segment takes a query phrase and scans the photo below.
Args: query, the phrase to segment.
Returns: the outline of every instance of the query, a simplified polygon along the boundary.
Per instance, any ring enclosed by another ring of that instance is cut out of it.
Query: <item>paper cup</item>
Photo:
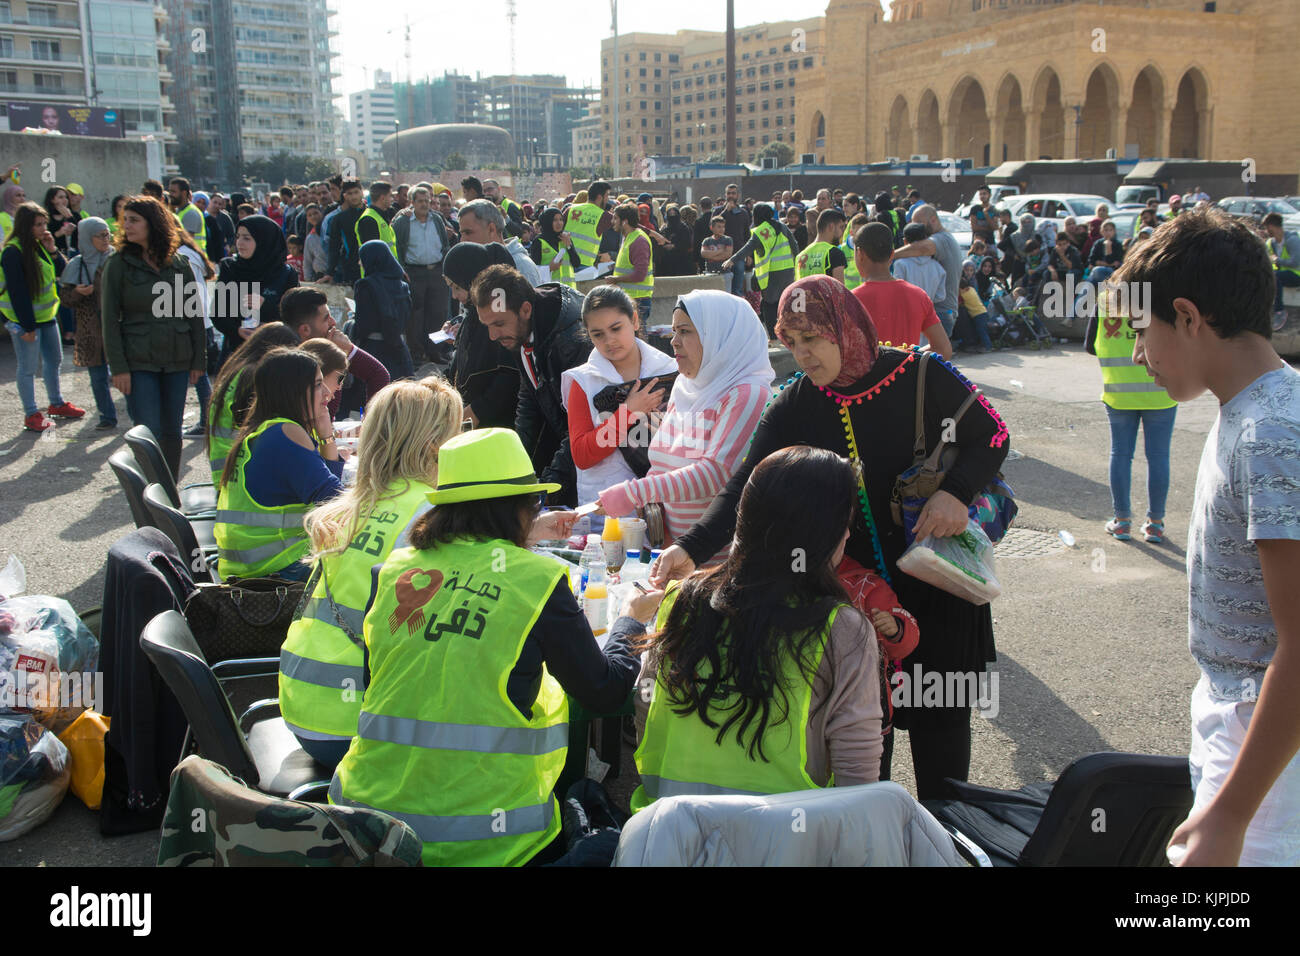
[[[623,546],[629,552],[637,552],[641,550],[646,528],[646,522],[639,518],[622,518],[620,522]]]

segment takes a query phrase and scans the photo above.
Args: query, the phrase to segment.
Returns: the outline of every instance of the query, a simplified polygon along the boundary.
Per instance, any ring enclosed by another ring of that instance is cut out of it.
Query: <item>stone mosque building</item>
[[[1300,169],[1300,115],[1292,80],[1300,39],[1300,0],[895,0],[887,20],[882,0],[828,0],[821,67],[801,78],[796,117],[796,152],[811,152],[826,164],[873,162],[891,157],[968,158],[978,167],[1015,159],[1062,158],[1148,157],[1254,160],[1260,172],[1293,173]]]

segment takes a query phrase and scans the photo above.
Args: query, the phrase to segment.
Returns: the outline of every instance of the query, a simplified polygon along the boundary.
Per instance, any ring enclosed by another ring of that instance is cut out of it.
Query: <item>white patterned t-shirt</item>
[[[1267,600],[1256,540],[1300,539],[1300,372],[1285,365],[1258,378],[1223,406],[1207,438],[1199,468],[1188,539],[1187,564],[1189,583],[1189,642],[1191,653],[1208,678],[1212,697],[1227,701],[1249,701],[1257,699],[1265,672],[1277,647],[1277,629]]]

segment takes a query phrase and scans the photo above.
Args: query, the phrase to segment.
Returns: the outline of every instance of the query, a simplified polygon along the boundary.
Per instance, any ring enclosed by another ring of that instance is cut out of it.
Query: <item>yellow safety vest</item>
[[[178,224],[184,229],[183,216],[192,210],[199,214],[199,230],[192,234],[200,248],[206,252],[206,223],[202,212],[191,202],[181,209],[174,213]]]
[[[388,496],[377,503],[343,552],[329,555],[316,562],[317,583],[299,618],[290,625],[280,656],[279,693],[281,716],[294,732],[311,739],[349,740],[355,735],[364,687],[362,638],[365,607],[370,594],[371,568],[384,562],[415,517],[429,507],[426,496],[434,490],[427,483],[398,479],[388,488]]]
[[[13,227],[13,217],[8,213],[0,210],[0,244],[4,243],[8,239]],[[114,220],[109,220],[111,230]]]
[[[360,224],[362,220],[369,218],[376,222],[378,229],[379,236],[389,247],[396,260],[398,255],[395,232],[378,211],[368,206],[354,225],[354,237],[357,243],[358,265],[361,277],[365,276],[364,268],[360,264],[360,249],[363,243],[359,234]]]
[[[632,298],[652,297],[654,282],[653,247],[649,238],[641,228],[637,228],[623,238],[615,264],[614,276],[632,275],[635,271],[630,258],[630,249],[632,244],[639,239],[643,240],[651,247],[645,278],[639,283],[623,283],[619,286]]]
[[[1116,410],[1156,410],[1170,408],[1176,404],[1162,387],[1156,384],[1146,367],[1133,362],[1132,353],[1136,335],[1128,316],[1110,317],[1104,297],[1099,297],[1097,331],[1094,346],[1102,370],[1103,384],[1102,401]]]
[[[542,253],[542,264],[539,268],[543,276],[543,281],[553,281],[572,286],[576,284],[573,279],[573,269],[566,250],[561,246],[552,246],[545,240],[539,237]],[[550,265],[559,253],[561,264],[558,270],[550,271]]]
[[[829,252],[834,246],[830,243],[822,241],[817,241],[812,243],[800,253],[796,260],[797,268],[796,278],[801,279],[807,276],[825,274],[829,272],[828,266]]]
[[[1288,272],[1300,277],[1300,263],[1289,258],[1286,248],[1284,235],[1283,241],[1279,243],[1270,237],[1266,241],[1267,248],[1274,259],[1273,266],[1274,270]]]
[[[635,813],[659,798],[681,795],[772,794],[820,788],[807,772],[807,735],[813,680],[840,606],[835,607],[822,627],[810,662],[812,674],[803,673],[796,659],[783,660],[781,679],[790,711],[781,721],[778,700],[763,735],[764,760],[749,757],[748,747],[737,741],[733,728],[720,744],[717,739],[718,727],[708,727],[695,711],[684,716],[675,712],[662,676],[670,661],[663,662],[658,673],[642,740],[634,756],[642,782],[632,796],[630,806]],[[739,696],[719,690],[716,707],[710,706],[711,718],[720,723],[725,712],[739,704]],[[673,589],[664,597],[655,626],[662,629],[679,592]]]
[[[846,258],[846,263],[844,275],[844,283],[847,289],[851,290],[862,284],[863,281],[856,265],[855,249],[851,247],[847,239],[839,246]]]
[[[355,738],[332,778],[329,794],[331,803],[379,809],[410,825],[422,841],[425,865],[522,865],[547,846],[560,830],[559,808],[553,790],[565,763],[568,746],[568,702],[562,687],[545,670],[527,718],[506,695],[507,679],[541,610],[565,571],[563,565],[503,540],[456,540],[422,551],[407,547],[393,552],[379,573],[375,597],[363,624],[371,677],[364,697]]]
[[[211,470],[214,482],[219,480],[224,471],[227,455],[237,436],[238,428],[233,418],[234,404],[239,378],[244,373],[240,371],[233,375],[224,394],[221,406],[211,408],[209,413],[208,452]]]
[[[569,232],[583,268],[592,266],[599,255],[600,238],[597,233],[597,227],[605,211],[598,205],[591,203],[572,206],[567,212],[565,230]]]
[[[794,269],[794,255],[788,239],[770,222],[764,222],[753,229],[752,234],[758,238],[760,243],[760,255],[756,257],[754,273],[760,290],[766,289],[770,272]]]
[[[289,419],[277,418],[266,421],[251,433],[241,447],[237,465],[230,481],[220,488],[213,534],[218,545],[219,571],[222,578],[266,576],[287,567],[307,555],[311,544],[303,526],[303,517],[315,506],[307,502],[282,506],[266,506],[255,501],[246,491],[245,468],[251,459],[250,446],[272,425],[293,423]]]
[[[32,297],[32,304],[35,320],[38,325],[53,321],[57,314],[60,302],[56,286],[56,270],[48,251],[38,243],[36,248],[38,253],[37,265],[40,271],[39,290]],[[0,270],[0,315],[6,321],[20,324],[10,299],[4,274]],[[21,248],[18,237],[12,237],[2,245],[6,248]]]

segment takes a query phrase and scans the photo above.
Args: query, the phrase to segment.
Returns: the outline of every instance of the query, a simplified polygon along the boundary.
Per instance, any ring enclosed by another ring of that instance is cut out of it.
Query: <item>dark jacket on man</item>
[[[359,247],[356,240],[356,224],[365,207],[354,209],[340,209],[329,224],[329,247],[328,252],[329,270],[336,280],[349,284],[355,284],[360,277],[359,262]]]
[[[576,472],[570,451],[567,414],[562,401],[561,374],[586,362],[591,352],[591,345],[584,332],[581,320],[582,295],[570,287],[556,283],[544,283],[536,288],[537,298],[532,311],[532,335],[533,361],[538,383],[535,389],[524,365],[526,359],[521,350],[519,357],[521,371],[515,429],[533,461],[541,481],[561,483],[563,489],[551,496],[552,503],[576,505]]]

